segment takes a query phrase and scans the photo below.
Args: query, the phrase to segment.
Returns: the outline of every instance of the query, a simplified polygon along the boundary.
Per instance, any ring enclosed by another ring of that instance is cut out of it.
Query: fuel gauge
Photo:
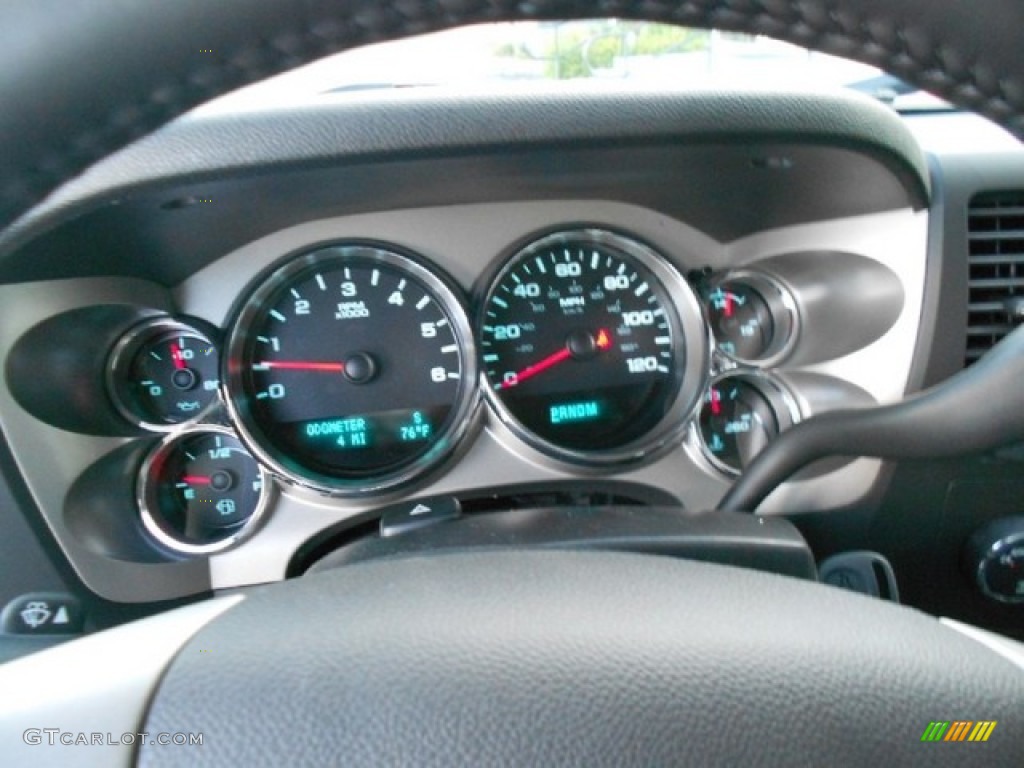
[[[143,463],[138,498],[144,527],[157,541],[173,550],[189,554],[206,554],[222,550],[236,543],[256,525],[266,505],[268,477],[232,432],[221,427],[190,432],[165,439]]]
[[[113,350],[109,367],[108,382],[111,398],[121,414],[134,424],[153,431],[166,431],[182,424],[198,420],[217,400],[219,387],[219,353],[208,335],[191,326],[166,318],[159,318],[144,323],[129,331]]]

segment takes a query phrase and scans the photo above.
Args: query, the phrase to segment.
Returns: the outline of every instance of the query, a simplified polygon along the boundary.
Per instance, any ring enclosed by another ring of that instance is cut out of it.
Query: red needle
[[[526,380],[572,357],[568,341],[566,346],[538,362],[533,364],[514,374],[495,386],[495,390],[516,386]],[[612,347],[612,339],[607,329],[599,329],[597,338],[592,342],[597,350],[606,351]]]
[[[725,295],[726,296],[725,309],[725,317],[732,317],[733,313],[733,295],[727,292]]]
[[[259,363],[254,364],[253,368],[267,368],[285,370],[297,370],[323,372],[332,372],[343,373],[345,369],[344,363],[338,362],[287,361],[264,361]]]
[[[176,370],[184,370],[186,366],[183,356],[183,349],[180,341],[173,343],[172,346],[172,359]]]
[[[568,347],[564,347],[553,354],[515,374],[514,377],[496,385],[496,389],[500,389],[517,385],[530,378],[570,358],[571,353]]]
[[[183,476],[182,481],[190,485],[207,485],[211,483],[211,478],[206,476]]]
[[[711,407],[711,411],[713,415],[719,415],[721,412],[721,396],[719,391],[715,389],[711,389],[711,399],[710,403]]]

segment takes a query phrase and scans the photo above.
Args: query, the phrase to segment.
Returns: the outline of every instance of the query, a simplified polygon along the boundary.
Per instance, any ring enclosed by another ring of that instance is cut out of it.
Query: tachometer
[[[283,476],[305,485],[344,496],[379,491],[405,483],[451,452],[468,423],[476,398],[476,361],[467,319],[449,282],[394,247],[365,243],[345,243],[323,247],[294,259],[272,273],[243,304],[229,337],[227,382],[229,409],[254,453]]]
[[[519,436],[546,453],[581,463],[607,464],[639,459],[683,430],[685,418],[698,398],[706,367],[707,341],[697,299],[674,268],[647,246],[626,237],[601,230],[587,229],[557,233],[544,237],[513,254],[491,282],[479,309],[478,328],[487,395],[502,419]]]

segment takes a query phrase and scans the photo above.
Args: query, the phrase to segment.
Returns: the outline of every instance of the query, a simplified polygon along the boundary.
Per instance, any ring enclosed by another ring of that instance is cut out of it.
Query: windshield
[[[653,23],[605,19],[584,21],[496,23],[456,29],[347,51],[232,94],[220,103],[231,108],[264,107],[322,96],[378,89],[438,86],[477,89],[501,83],[552,81],[630,82],[682,89],[715,85],[758,87],[850,87],[889,102],[905,98],[915,90],[872,67],[763,37]],[[926,106],[942,106],[936,99]]]

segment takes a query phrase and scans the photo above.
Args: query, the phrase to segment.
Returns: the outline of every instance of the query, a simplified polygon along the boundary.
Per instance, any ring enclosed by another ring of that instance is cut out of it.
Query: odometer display
[[[606,463],[637,458],[683,428],[684,416],[696,399],[704,364],[706,351],[700,331],[702,324],[696,299],[676,271],[651,249],[633,240],[601,230],[579,230],[546,236],[515,253],[498,272],[482,301],[478,318],[478,337],[486,387],[491,402],[513,430],[545,452],[585,463]],[[681,322],[679,306],[683,307],[687,323]],[[686,324],[694,329],[688,338]]]
[[[230,408],[258,455],[286,477],[329,491],[359,493],[384,489],[405,481],[453,449],[456,437],[465,427],[474,399],[475,364],[467,319],[448,283],[403,253],[371,244],[344,244],[322,248],[286,263],[257,288],[241,310],[229,343]]]

